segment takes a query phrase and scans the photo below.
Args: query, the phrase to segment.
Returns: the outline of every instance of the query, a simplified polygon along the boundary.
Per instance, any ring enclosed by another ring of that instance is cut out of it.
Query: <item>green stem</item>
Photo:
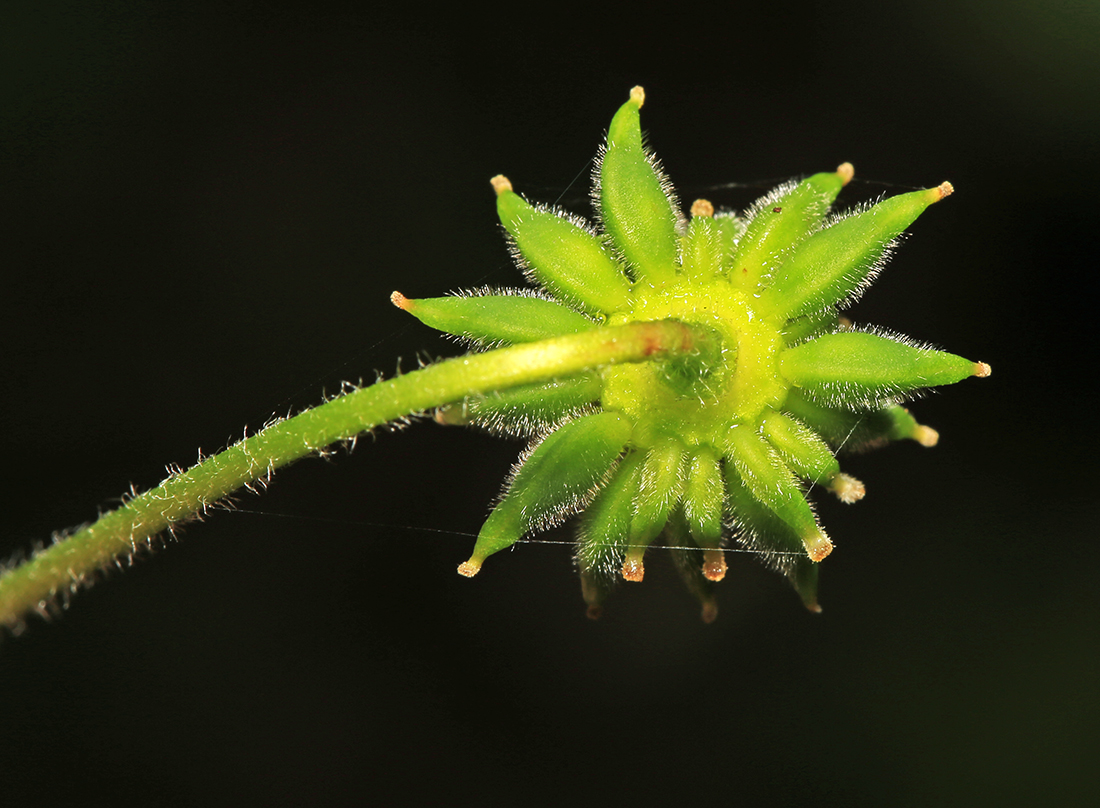
[[[599,366],[699,353],[713,339],[709,334],[675,321],[626,324],[452,359],[350,393],[279,422],[176,475],[77,532],[34,554],[29,560],[0,574],[0,623],[17,630],[31,610],[45,615],[59,592],[74,592],[99,570],[135,552],[139,545],[162,531],[203,511],[240,487],[269,475],[277,468],[390,421],[461,400],[466,397],[570,375]]]

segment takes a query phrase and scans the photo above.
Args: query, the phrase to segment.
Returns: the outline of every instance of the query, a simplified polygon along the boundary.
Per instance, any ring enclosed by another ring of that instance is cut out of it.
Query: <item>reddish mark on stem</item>
[[[781,206],[777,206],[772,209],[772,212],[777,214],[781,212],[782,211],[782,207]]]
[[[654,330],[647,329],[643,339],[643,356],[649,357],[655,354],[668,351],[672,349],[671,341],[659,333],[654,333]],[[694,346],[695,336],[690,329],[678,323],[682,336],[682,349],[690,349]]]

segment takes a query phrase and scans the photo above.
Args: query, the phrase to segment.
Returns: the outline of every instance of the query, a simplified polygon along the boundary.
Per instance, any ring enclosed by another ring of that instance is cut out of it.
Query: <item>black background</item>
[[[731,4],[603,11],[515,5],[491,14],[402,3],[377,13],[353,4],[86,2],[12,4],[2,15],[0,233],[3,252],[3,553],[15,552],[111,507],[126,488],[155,485],[168,463],[184,464],[351,380],[457,350],[388,304],[393,288],[415,297],[518,280],[499,235],[488,177],[503,171],[527,194],[587,214],[588,164],[612,115],[635,83],[648,90],[642,122],[682,197],[742,208],[776,181],[853,161],[857,178],[841,197],[847,203],[951,180],[958,193],[930,211],[852,315],[992,364],[994,373],[916,402],[917,417],[942,431],[935,450],[905,444],[846,462],[870,493],[854,508],[821,501],[822,519],[839,547],[823,568],[822,616],[807,614],[782,579],[734,554],[715,623],[706,627],[669,566],[654,558],[644,585],[623,587],[598,623],[586,620],[567,546],[528,543],[493,559],[473,582],[455,575],[519,446],[428,422],[280,472],[268,493],[239,502],[249,513],[215,513],[164,548],[78,597],[64,617],[0,643],[0,798],[7,807],[100,799],[118,805],[336,804],[359,801],[557,805],[592,802],[843,805],[1085,805],[1097,798],[1100,632],[1096,555],[1092,338],[1100,118],[1100,16],[1094,3],[912,0],[896,3]]]

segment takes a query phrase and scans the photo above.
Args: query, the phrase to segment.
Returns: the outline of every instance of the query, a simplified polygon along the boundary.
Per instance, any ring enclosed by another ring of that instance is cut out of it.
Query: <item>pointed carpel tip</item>
[[[702,567],[702,573],[706,579],[713,582],[717,582],[723,580],[728,570],[724,554],[721,550],[713,549],[704,551],[704,561]]]
[[[714,622],[718,615],[718,607],[716,601],[712,598],[702,602],[701,617],[702,621],[706,624],[710,624]]]
[[[644,578],[644,565],[641,558],[628,555],[624,561],[622,569],[622,576],[625,580],[633,582],[642,582]]]
[[[433,420],[437,423],[444,426],[465,426],[471,423],[470,413],[467,407],[461,404],[455,404],[435,409],[433,416]]]
[[[589,619],[594,620],[598,619],[602,614],[602,603],[603,597],[600,589],[590,571],[586,569],[582,569],[580,576],[581,590],[582,596],[586,604],[586,614]]]
[[[852,476],[844,473],[838,473],[831,482],[830,486],[834,493],[841,502],[847,504],[852,504],[864,498],[866,491],[864,483]]]
[[[815,599],[810,601],[805,601],[804,604],[808,611],[813,613],[818,614],[822,613],[822,608]]]
[[[934,189],[932,189],[936,196],[930,201],[935,202],[940,201],[954,193],[953,185],[949,182],[945,181]]]
[[[991,376],[991,367],[989,364],[982,362],[975,363],[974,376],[980,378],[985,378]]]
[[[491,178],[490,182],[497,196],[513,190],[512,184],[508,178],[502,174],[499,174]]]
[[[910,437],[924,447],[929,448],[936,446],[939,441],[939,435],[938,431],[930,427],[923,425],[918,425],[914,430]]]
[[[703,217],[710,218],[714,216],[714,206],[709,200],[703,199],[697,199],[692,204],[690,211],[691,217]]]
[[[472,557],[458,566],[457,570],[460,575],[470,578],[474,577],[479,571],[482,565],[482,561]]]
[[[842,186],[846,186],[851,181],[854,176],[854,166],[849,162],[844,162],[836,168],[836,173],[841,180]]]
[[[834,546],[829,538],[825,535],[823,531],[818,530],[818,532],[804,539],[804,544],[808,555],[811,560],[815,562],[819,562],[826,558],[833,551]]]
[[[445,426],[457,425],[460,422],[454,417],[453,412],[454,408],[450,406],[435,409],[433,413],[433,420],[438,424]]]
[[[639,85],[637,85],[630,90],[629,99],[639,110],[644,105],[645,99],[645,93],[644,88]]]
[[[398,291],[393,291],[390,297],[391,303],[397,307],[405,311],[410,311],[413,306],[413,302]]]

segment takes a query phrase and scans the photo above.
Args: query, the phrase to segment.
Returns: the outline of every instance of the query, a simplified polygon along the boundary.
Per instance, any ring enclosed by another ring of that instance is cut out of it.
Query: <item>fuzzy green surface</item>
[[[611,318],[617,324],[641,320],[672,318],[708,327],[720,335],[722,347],[718,362],[704,374],[677,373],[677,367],[647,365],[630,368],[608,368],[604,373],[603,407],[628,413],[635,421],[635,446],[650,447],[664,437],[675,435],[690,445],[721,446],[725,432],[734,424],[758,425],[769,410],[781,406],[790,386],[777,373],[778,355],[782,347],[781,324],[765,319],[755,311],[748,296],[721,277],[702,282],[698,277],[660,288],[650,287],[638,295],[633,311]]]
[[[602,452],[595,468],[572,469],[568,457],[543,474],[540,447],[515,468],[505,493],[460,572],[473,576],[488,556],[519,541],[549,511],[559,521],[569,500],[583,516],[578,555],[585,598],[597,613],[620,565],[625,580],[642,581],[644,549],[665,532],[690,589],[702,599],[707,621],[716,613],[709,586],[726,572],[714,553],[700,567],[701,549],[718,547],[724,526],[733,525],[739,539],[786,573],[809,608],[816,610],[816,566],[834,547],[818,523],[800,480],[832,491],[845,503],[862,498],[864,484],[841,472],[833,450],[857,432],[864,445],[907,437],[932,445],[935,433],[918,425],[894,404],[898,395],[988,372],[984,366],[895,337],[854,331],[838,319],[838,308],[854,300],[877,273],[899,234],[929,206],[951,193],[950,184],[898,196],[843,216],[828,216],[832,203],[854,172],[851,164],[777,187],[742,216],[716,215],[711,204],[701,199],[684,219],[671,185],[643,143],[639,113],[646,96],[637,86],[612,120],[596,174],[595,202],[602,235],[574,216],[523,201],[503,175],[493,179],[501,219],[523,273],[560,302],[609,326],[675,320],[711,337],[708,351],[673,355],[665,361],[603,366],[587,382],[586,408],[622,416],[615,426],[623,451]],[[548,448],[572,428],[578,413],[567,408],[558,382],[524,391],[525,399],[511,398],[513,423],[528,423]],[[577,478],[592,482],[584,497],[568,495]],[[472,412],[487,406],[477,401],[467,404]]]

